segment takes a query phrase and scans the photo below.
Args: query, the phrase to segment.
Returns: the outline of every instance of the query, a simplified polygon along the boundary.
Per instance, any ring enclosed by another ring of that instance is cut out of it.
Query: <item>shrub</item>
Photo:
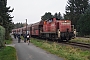
[[[1,47],[5,46],[4,42],[5,38],[5,27],[4,29],[1,25],[0,28],[0,47]]]

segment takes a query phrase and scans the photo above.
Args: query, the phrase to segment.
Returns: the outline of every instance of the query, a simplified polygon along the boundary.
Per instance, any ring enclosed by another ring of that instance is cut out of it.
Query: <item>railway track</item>
[[[90,50],[90,44],[82,43],[76,42],[72,42],[68,41],[70,42],[60,42],[57,44],[61,43],[62,44],[74,46],[77,48],[78,47],[85,50]],[[54,41],[53,42],[57,42],[55,41]],[[49,41],[51,42],[53,41]]]
[[[56,44],[64,45],[62,44],[67,45],[71,45],[76,47],[77,48],[78,47],[85,50],[90,50],[90,44],[83,43],[75,42],[57,42],[55,39],[54,41],[50,40],[47,41],[54,43],[52,42],[56,42],[58,43]],[[44,38],[43,40],[45,40]],[[42,40],[42,39],[41,38],[41,40]]]
[[[63,44],[74,45],[72,46],[77,46],[90,49],[90,44],[81,43],[75,42],[62,42]]]

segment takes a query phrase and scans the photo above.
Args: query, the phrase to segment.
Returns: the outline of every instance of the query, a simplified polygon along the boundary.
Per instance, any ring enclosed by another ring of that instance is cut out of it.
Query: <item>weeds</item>
[[[73,46],[67,45],[68,46],[64,45],[66,46],[60,45],[55,42],[50,43],[50,42],[36,39],[31,38],[31,42],[37,46],[42,48],[48,51],[49,51],[49,52],[61,57],[65,58],[67,60],[90,60],[89,56],[90,58],[90,51],[82,51],[81,49],[72,47]]]
[[[90,38],[76,38],[69,41],[74,42],[78,42],[83,43],[90,44]]]

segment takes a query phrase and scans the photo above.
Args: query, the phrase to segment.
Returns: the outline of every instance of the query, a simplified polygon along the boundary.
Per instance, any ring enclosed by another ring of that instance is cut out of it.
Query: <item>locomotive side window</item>
[[[49,22],[52,22],[52,19],[50,19]]]

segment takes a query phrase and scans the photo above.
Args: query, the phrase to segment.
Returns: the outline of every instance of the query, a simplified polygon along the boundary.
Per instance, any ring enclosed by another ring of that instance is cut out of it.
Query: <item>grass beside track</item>
[[[16,52],[15,48],[10,46],[8,46],[0,48],[0,60],[17,60],[16,56]]]
[[[90,44],[90,38],[86,38],[76,37],[76,38],[69,41],[73,42],[77,42],[82,43]]]
[[[90,60],[90,51],[84,51],[78,48],[75,48],[69,45],[65,46],[67,45],[63,46],[65,45],[60,45],[55,42],[49,42],[44,40],[40,40],[32,38],[31,37],[31,42],[37,46],[42,48],[43,49],[44,49],[50,52],[51,53],[61,57],[65,58],[65,60]]]

